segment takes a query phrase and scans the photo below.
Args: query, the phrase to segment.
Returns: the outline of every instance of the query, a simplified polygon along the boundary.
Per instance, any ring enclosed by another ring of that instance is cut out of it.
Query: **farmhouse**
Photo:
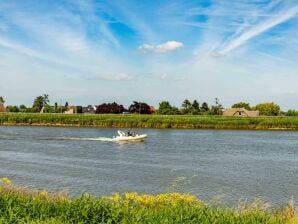
[[[6,112],[6,110],[3,103],[0,103],[0,114],[2,112]]]
[[[247,110],[244,108],[229,108],[227,109],[223,112],[223,116],[227,116],[244,117],[256,117],[260,116],[260,114],[258,110],[256,111],[251,111]]]
[[[95,106],[89,105],[86,107],[82,107],[82,113],[87,114],[95,114],[96,108]]]
[[[69,106],[67,111],[63,112],[66,114],[81,114],[82,112],[82,106]]]

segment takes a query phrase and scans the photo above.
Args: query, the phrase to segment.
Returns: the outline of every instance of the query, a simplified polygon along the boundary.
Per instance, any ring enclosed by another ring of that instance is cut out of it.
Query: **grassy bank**
[[[270,129],[293,130],[298,130],[298,117],[269,117],[247,118],[228,117],[218,116],[183,116],[175,115],[171,116],[155,115],[81,115],[77,114],[73,115],[59,114],[36,114],[14,113],[0,113],[0,125],[38,125],[61,126],[76,126],[107,127],[132,128],[194,128],[217,129],[245,129],[266,130]]]
[[[2,177],[0,187],[0,223],[101,223],[203,223],[221,223],[225,224],[234,223],[265,223],[269,224],[285,223],[294,224],[298,220],[294,213],[293,207],[289,206],[282,209],[274,210],[262,205],[258,206],[255,204],[236,209],[231,209],[207,205],[193,196],[175,193],[171,193],[156,195],[139,195],[135,193],[114,194],[113,196],[96,198],[84,193],[80,198],[71,199],[59,193],[51,194],[45,191],[30,191],[24,188],[14,187],[9,179]]]

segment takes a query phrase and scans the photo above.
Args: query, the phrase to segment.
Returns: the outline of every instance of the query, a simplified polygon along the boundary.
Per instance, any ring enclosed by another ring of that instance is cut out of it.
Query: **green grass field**
[[[134,223],[199,223],[246,224],[257,224],[264,223],[269,224],[286,223],[293,224],[298,222],[293,206],[287,206],[281,209],[273,209],[263,204],[256,203],[232,209],[216,206],[211,206],[204,203],[195,197],[187,194],[170,193],[155,195],[140,195],[136,193],[131,193],[115,194],[110,197],[102,197],[96,198],[88,194],[84,194],[80,197],[71,199],[59,193],[51,194],[46,191],[34,191],[19,187],[15,187],[7,177],[0,180],[0,223],[89,223],[125,223],[129,224]]]
[[[169,116],[163,115],[86,115],[76,114],[72,115],[62,114],[49,114],[5,113],[0,113],[0,124],[5,125],[38,125],[61,126],[83,126],[106,127],[133,128],[195,128],[218,129],[257,129],[255,130],[279,129],[298,130],[298,117],[269,117],[247,118],[215,116],[192,116],[170,115]]]

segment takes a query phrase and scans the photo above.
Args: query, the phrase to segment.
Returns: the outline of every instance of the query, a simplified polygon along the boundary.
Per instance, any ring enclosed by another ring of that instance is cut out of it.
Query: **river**
[[[234,204],[240,199],[249,201],[259,198],[276,206],[285,205],[291,197],[298,200],[298,132],[272,131],[203,130],[151,129],[138,129],[138,133],[147,133],[148,137],[145,142],[121,144],[109,141],[109,138],[116,134],[117,129],[82,128],[38,127],[14,127],[0,126],[0,177],[7,176],[17,185],[33,188],[65,191],[71,196],[77,196],[84,192],[88,192],[94,195],[110,195],[115,192],[135,191],[141,193],[150,193],[154,194],[174,191],[192,194],[207,202],[214,201],[223,203]]]

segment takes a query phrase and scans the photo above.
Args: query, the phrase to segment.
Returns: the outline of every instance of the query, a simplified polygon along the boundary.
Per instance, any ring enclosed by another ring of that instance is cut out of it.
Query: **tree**
[[[26,108],[26,106],[22,104],[22,105],[19,106],[20,109],[25,110]]]
[[[191,106],[192,106],[191,102],[187,99],[185,99],[182,104],[182,112],[183,114],[187,114],[187,113],[191,112]]]
[[[151,114],[150,106],[148,104],[141,102],[134,101],[133,104],[130,105],[128,111],[132,113],[147,114]]]
[[[22,112],[26,112],[27,110],[26,106],[22,104],[22,105],[19,106],[19,111]]]
[[[19,112],[19,108],[16,106],[12,106],[10,105],[6,107],[6,110],[9,112]]]
[[[200,109],[202,113],[203,112],[204,114],[204,112],[208,112],[209,111],[209,107],[207,103],[205,102],[203,102]]]
[[[157,112],[160,114],[169,114],[170,110],[171,112],[172,107],[168,101],[163,101],[159,103],[159,108]]]
[[[49,96],[48,94],[43,94],[43,106],[44,108],[47,104],[48,106],[49,101],[50,103]]]
[[[212,107],[209,113],[211,115],[222,115],[223,111],[223,107],[220,102],[218,98],[215,98],[215,105],[213,106]]]
[[[278,105],[273,102],[269,103],[262,103],[255,106],[255,109],[260,111],[260,115],[269,116],[276,116],[280,114],[280,106]]]
[[[120,105],[114,102],[112,103],[104,103],[100,105],[97,106],[96,109],[95,113],[99,114],[100,112],[101,114],[108,113],[112,113],[117,114],[122,113],[127,110],[122,106],[124,105]]]
[[[173,115],[180,114],[179,109],[177,107],[171,106],[169,102],[167,101],[163,101],[159,103],[159,109],[157,111],[158,114],[169,115]]]
[[[40,112],[43,107],[43,101],[44,103],[43,96],[37,96],[34,101],[33,103],[32,110],[35,112]]]
[[[191,109],[200,110],[199,104],[197,100],[194,100],[191,107],[193,108]]]
[[[250,103],[243,102],[239,102],[234,104],[233,103],[232,108],[244,108],[248,110],[252,109],[251,108],[249,104]]]
[[[0,97],[0,103],[4,104],[5,102],[4,98],[1,96]]]
[[[68,109],[69,104],[70,103],[66,102],[64,107],[64,111],[67,111]]]
[[[49,100],[49,96],[48,94],[44,94],[41,96],[37,96],[34,101],[32,109],[35,112],[40,112],[43,108],[44,110],[50,101]]]
[[[298,110],[293,110],[289,109],[285,114],[285,116],[298,116]]]
[[[200,109],[199,104],[197,100],[194,100],[191,106],[191,113],[194,115],[198,115],[200,111]]]

